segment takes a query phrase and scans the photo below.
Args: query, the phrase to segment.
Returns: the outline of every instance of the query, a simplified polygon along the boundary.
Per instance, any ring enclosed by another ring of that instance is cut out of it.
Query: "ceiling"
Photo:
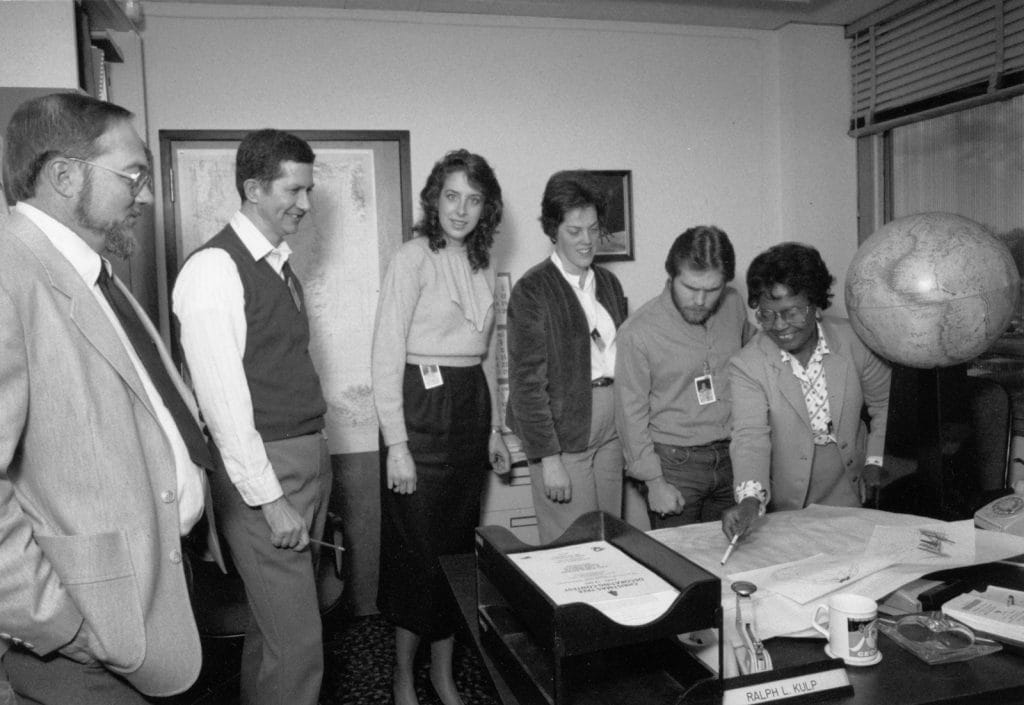
[[[776,29],[790,23],[846,25],[890,4],[893,0],[144,0],[144,5],[167,2],[232,5],[251,5],[285,7],[307,7],[457,13],[574,19],[623,21],[751,28],[756,29]]]

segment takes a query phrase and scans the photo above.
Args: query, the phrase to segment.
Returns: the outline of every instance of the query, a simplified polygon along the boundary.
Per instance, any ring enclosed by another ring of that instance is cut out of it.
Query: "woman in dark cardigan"
[[[612,387],[615,363],[615,335],[628,313],[621,285],[613,273],[592,264],[599,239],[605,232],[606,199],[598,186],[583,172],[558,172],[548,180],[541,206],[542,229],[555,246],[551,256],[529,270],[514,286],[508,308],[508,338],[510,373],[508,423],[521,440],[530,465],[534,506],[542,543],[553,541],[581,514],[599,509],[621,517],[624,460],[614,423]]]

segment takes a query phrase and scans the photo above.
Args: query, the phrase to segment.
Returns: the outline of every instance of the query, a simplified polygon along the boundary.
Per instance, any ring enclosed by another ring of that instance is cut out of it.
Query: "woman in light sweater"
[[[403,244],[388,267],[378,306],[373,347],[372,374],[375,405],[381,429],[381,551],[378,608],[396,627],[396,656],[393,687],[395,705],[416,705],[412,661],[422,639],[430,640],[430,681],[444,705],[461,705],[452,674],[453,635],[458,618],[437,559],[438,555],[472,552],[487,464],[501,474],[510,469],[509,455],[501,434],[490,340],[494,322],[494,276],[488,256],[503,210],[500,185],[485,158],[457,149],[436,163],[420,195],[423,216],[413,229],[416,236]]]

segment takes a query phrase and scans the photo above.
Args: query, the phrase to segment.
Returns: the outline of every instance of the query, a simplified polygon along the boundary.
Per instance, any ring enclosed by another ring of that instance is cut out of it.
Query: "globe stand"
[[[953,510],[950,506],[945,479],[945,467],[942,450],[942,424],[943,388],[938,370],[930,369],[927,370],[914,370],[918,378],[918,444],[917,453],[918,467],[917,471],[923,484],[919,487],[918,500],[924,508],[935,508],[935,512],[926,514],[944,520],[952,519]]]
[[[966,388],[967,377],[965,365],[947,368],[918,369],[894,364],[890,400],[890,410],[886,444],[887,465],[892,457],[902,457],[916,462],[916,471],[899,478],[883,488],[880,509],[910,513],[946,521],[969,518],[973,510],[970,498],[972,481],[967,463],[972,455],[973,443]]]

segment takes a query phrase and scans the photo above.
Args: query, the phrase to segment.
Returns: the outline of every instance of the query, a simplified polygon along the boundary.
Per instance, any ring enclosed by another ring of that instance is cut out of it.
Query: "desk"
[[[956,705],[970,703],[1010,704],[1024,702],[1024,656],[1005,651],[964,663],[928,666],[880,633],[879,646],[884,658],[881,663],[872,667],[847,669],[855,695],[828,701],[852,705]],[[475,559],[472,554],[441,557],[441,564],[463,617],[466,641],[476,647],[504,705],[548,705],[543,701],[538,702],[521,684],[507,682],[490,656],[481,646],[477,617],[476,572]],[[685,688],[662,688],[655,697],[640,696],[635,689],[627,687],[583,694],[574,705],[631,705],[635,703],[677,705]],[[778,637],[767,642],[776,668],[804,664],[823,659],[824,641]]]
[[[1000,705],[1024,702],[1024,656],[1003,652],[966,662],[930,667],[879,633],[879,646],[884,658],[877,666],[862,668],[849,667],[847,671],[854,690],[854,696],[828,701],[848,705],[957,705],[970,703]],[[457,601],[467,629],[467,642],[476,648],[504,705],[547,705],[525,699],[521,689],[505,681],[496,665],[482,648],[477,625],[475,559],[472,553],[441,557],[441,564]],[[823,640],[776,638],[767,642],[777,669],[823,659]],[[612,693],[599,699],[588,699],[579,705],[634,705],[638,701],[634,692]],[[683,690],[664,692],[665,699],[657,702],[645,701],[645,705],[676,705]]]

